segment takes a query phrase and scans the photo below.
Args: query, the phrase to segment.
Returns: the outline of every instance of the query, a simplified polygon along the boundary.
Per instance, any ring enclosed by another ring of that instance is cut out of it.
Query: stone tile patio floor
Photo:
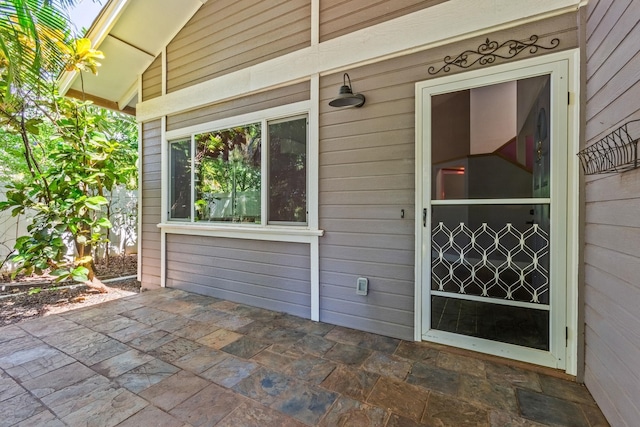
[[[496,360],[441,346],[403,341],[176,290],[161,289],[95,306],[0,328],[0,425],[39,426],[261,426],[467,426],[603,426],[607,423],[586,389],[579,384],[534,370],[511,366]]]

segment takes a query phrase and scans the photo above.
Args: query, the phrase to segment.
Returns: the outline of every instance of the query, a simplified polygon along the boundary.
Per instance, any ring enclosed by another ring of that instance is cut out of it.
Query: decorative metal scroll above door
[[[496,41],[492,41],[488,38],[475,50],[466,50],[453,59],[448,55],[443,60],[445,64],[437,70],[434,66],[429,67],[428,74],[435,75],[442,71],[446,73],[450,71],[452,66],[456,66],[464,69],[469,68],[477,63],[481,65],[486,65],[495,62],[497,58],[504,59],[509,59],[514,57],[528,49],[529,54],[533,54],[537,53],[539,49],[551,50],[559,46],[560,42],[558,38],[553,38],[550,42],[550,46],[544,46],[537,43],[540,38],[536,35],[532,35],[527,41],[509,40],[500,43]]]
[[[638,168],[638,142],[640,134],[640,119],[626,122],[621,126],[611,132],[595,143],[580,151],[578,155],[582,165],[585,175],[623,172]],[[632,134],[636,135],[635,139]]]

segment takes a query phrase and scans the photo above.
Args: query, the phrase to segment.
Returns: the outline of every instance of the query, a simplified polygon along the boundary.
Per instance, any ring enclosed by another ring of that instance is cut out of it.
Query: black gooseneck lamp
[[[348,74],[344,72],[343,79],[343,84],[339,90],[338,96],[329,102],[329,105],[333,107],[345,107],[352,106],[357,108],[362,106],[365,102],[365,96],[358,93],[354,94],[352,90],[350,78]]]

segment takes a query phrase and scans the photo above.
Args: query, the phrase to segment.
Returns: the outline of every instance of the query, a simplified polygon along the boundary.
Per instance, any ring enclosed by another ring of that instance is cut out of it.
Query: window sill
[[[316,238],[324,235],[324,230],[314,229],[310,229],[306,227],[286,226],[271,226],[249,225],[240,226],[234,225],[187,223],[161,223],[156,226],[166,233],[201,236],[255,240],[278,241],[287,242],[310,243]]]

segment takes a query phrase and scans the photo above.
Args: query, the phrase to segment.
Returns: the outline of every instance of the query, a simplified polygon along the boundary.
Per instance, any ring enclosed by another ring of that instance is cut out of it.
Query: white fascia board
[[[87,33],[85,37],[91,40],[94,48],[99,47],[116,23],[128,4],[130,0],[111,0],[96,19]]]
[[[85,37],[91,40],[93,48],[97,50],[118,20],[130,0],[112,0],[105,6],[91,26]],[[59,93],[63,95],[67,92],[74,82],[78,74],[78,71],[65,71],[59,79]]]
[[[306,80],[315,74],[323,75],[386,59],[424,50],[498,29],[512,27],[546,17],[577,10],[580,5],[580,0],[475,0],[451,0],[419,11],[272,59],[256,65],[137,104],[137,116],[140,121],[145,121],[214,103]]]
[[[77,75],[77,71],[65,71],[58,80],[59,93],[64,96],[75,81]]]
[[[135,81],[127,91],[123,95],[117,102],[118,108],[121,110],[125,109],[132,99],[137,95],[138,91],[138,82],[140,77],[138,75]]]

